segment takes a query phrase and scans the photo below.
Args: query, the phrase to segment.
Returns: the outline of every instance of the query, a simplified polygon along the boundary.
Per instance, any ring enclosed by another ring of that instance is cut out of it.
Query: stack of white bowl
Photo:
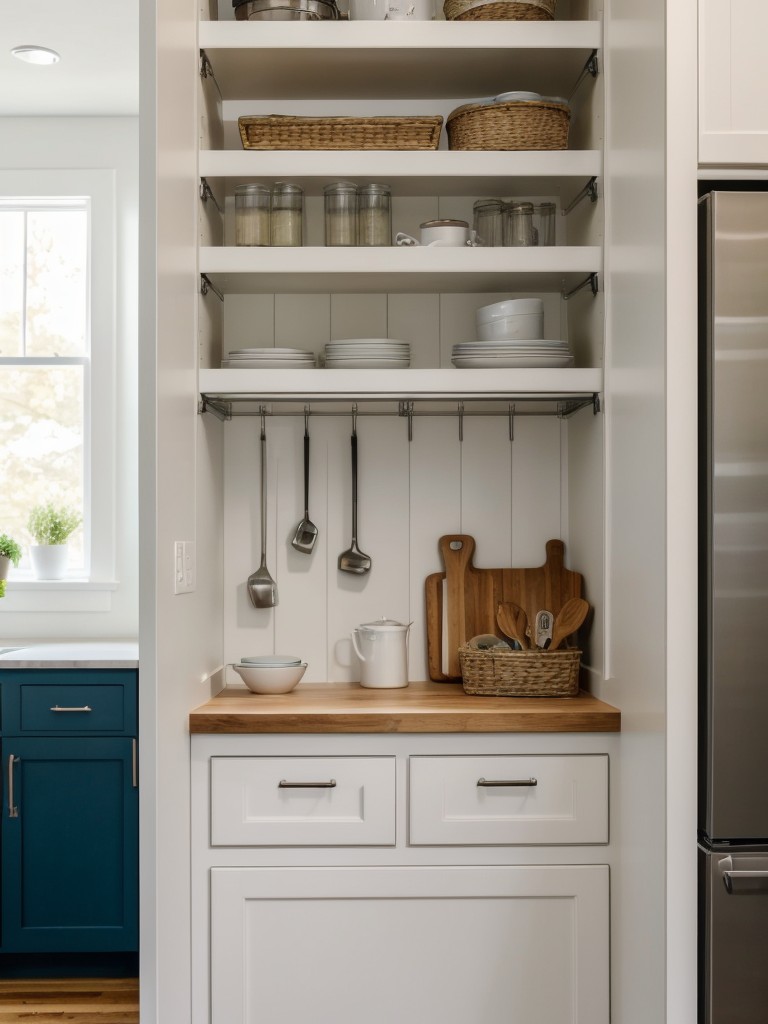
[[[543,300],[534,298],[507,300],[479,308],[476,312],[477,341],[462,343],[453,346],[452,363],[458,368],[546,367],[554,368],[570,366],[574,362],[567,341],[543,339]]]
[[[339,368],[377,368],[400,369],[410,367],[410,343],[389,339],[363,338],[361,339],[346,339],[327,343],[325,347],[325,365],[326,369]]]
[[[316,362],[314,354],[306,351],[292,348],[247,348],[233,351],[221,361],[222,368],[233,368],[240,369],[253,368],[257,369],[276,368],[294,368],[298,369],[315,368]]]

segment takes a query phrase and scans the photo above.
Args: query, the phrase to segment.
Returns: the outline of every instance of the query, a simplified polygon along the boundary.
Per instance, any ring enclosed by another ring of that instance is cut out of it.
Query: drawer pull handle
[[[18,807],[14,802],[14,773],[13,768],[14,764],[19,762],[19,757],[12,754],[8,756],[8,763],[7,767],[8,775],[8,814],[9,818],[16,818],[19,816]]]
[[[63,707],[56,705],[49,709],[50,711],[59,713],[62,712],[90,712],[94,709],[87,705],[80,707]]]
[[[533,777],[527,779],[507,780],[487,780],[481,777],[477,781],[477,787],[534,787],[538,785],[537,779]]]
[[[327,781],[303,782],[293,782],[283,779],[278,782],[278,788],[335,788],[337,784],[335,779],[331,779]]]

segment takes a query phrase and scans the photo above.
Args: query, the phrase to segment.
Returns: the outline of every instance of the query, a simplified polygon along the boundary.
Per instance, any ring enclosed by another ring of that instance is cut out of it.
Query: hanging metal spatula
[[[318,535],[317,527],[309,520],[308,508],[309,486],[310,442],[308,430],[308,412],[305,410],[304,457],[304,517],[298,525],[291,543],[296,550],[305,553],[311,553]]]
[[[366,573],[370,570],[372,562],[371,557],[359,550],[357,542],[357,461],[358,457],[356,428],[357,406],[353,410],[353,421],[351,441],[352,489],[352,538],[350,547],[339,555],[338,562],[339,571],[361,575]]]
[[[262,411],[261,418],[261,560],[259,569],[249,576],[247,582],[247,590],[252,605],[257,608],[263,608],[274,607],[277,603],[277,587],[266,566],[266,515],[267,509],[266,452],[265,416]]]

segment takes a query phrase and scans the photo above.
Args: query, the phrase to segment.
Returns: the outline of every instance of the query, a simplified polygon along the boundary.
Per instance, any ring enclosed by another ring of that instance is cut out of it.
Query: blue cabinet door
[[[1,950],[9,952],[82,952],[131,951],[138,947],[138,793],[135,776],[135,750],[132,738],[49,738],[7,737],[3,739],[2,916]]]

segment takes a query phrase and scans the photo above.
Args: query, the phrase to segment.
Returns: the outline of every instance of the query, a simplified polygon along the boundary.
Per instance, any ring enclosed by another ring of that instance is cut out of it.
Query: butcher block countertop
[[[620,732],[620,713],[618,709],[597,699],[584,691],[574,698],[529,698],[476,696],[467,695],[458,683],[414,682],[402,689],[365,689],[354,683],[316,683],[300,685],[292,692],[281,695],[258,695],[240,687],[228,687],[189,714],[189,728],[192,733],[236,734],[283,733],[381,733]]]

